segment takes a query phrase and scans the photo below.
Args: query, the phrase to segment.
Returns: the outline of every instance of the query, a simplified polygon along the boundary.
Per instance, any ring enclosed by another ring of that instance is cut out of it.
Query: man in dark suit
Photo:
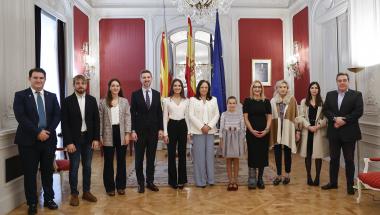
[[[57,204],[53,201],[54,197],[53,184],[53,165],[57,141],[56,132],[55,130],[60,121],[60,109],[56,95],[43,89],[46,79],[46,72],[40,68],[34,68],[29,71],[30,88],[20,91],[15,93],[13,108],[16,119],[19,123],[15,138],[15,144],[18,144],[18,148],[22,164],[24,175],[24,186],[27,203],[29,207],[28,214],[37,214],[37,198],[36,177],[39,163],[40,164],[41,178],[44,194],[44,206],[50,209],[58,209]]]
[[[358,120],[363,114],[363,100],[361,92],[352,90],[349,89],[349,77],[347,73],[338,73],[336,79],[338,90],[331,91],[327,93],[323,109],[324,114],[328,119],[328,124],[327,135],[329,139],[330,149],[330,182],[321,188],[325,190],[332,189],[337,189],[338,185],[338,174],[340,163],[340,153],[342,148],[344,157],[346,174],[347,188],[347,193],[353,196],[355,192],[353,187],[354,183],[354,171],[355,173],[354,156],[356,141],[361,139],[361,133]]]
[[[160,191],[154,184],[154,165],[158,138],[162,139],[163,133],[163,116],[160,98],[160,93],[150,87],[152,80],[152,73],[148,70],[143,70],[140,75],[140,80],[142,84],[142,88],[132,93],[131,100],[132,137],[135,142],[135,162],[136,176],[139,184],[138,191],[140,193],[145,193],[143,166],[144,155],[146,152],[146,178],[147,188],[153,191]]]
[[[86,78],[82,75],[78,75],[74,77],[73,82],[75,92],[66,98],[62,103],[62,123],[63,143],[69,154],[70,163],[69,180],[71,192],[70,205],[73,206],[78,206],[79,202],[77,186],[78,182],[78,171],[80,162],[82,159],[83,181],[83,194],[82,199],[92,202],[96,202],[97,198],[90,192],[91,178],[91,168],[93,149],[98,147],[100,136],[100,124],[99,113],[96,99],[92,96],[86,94],[87,82]]]

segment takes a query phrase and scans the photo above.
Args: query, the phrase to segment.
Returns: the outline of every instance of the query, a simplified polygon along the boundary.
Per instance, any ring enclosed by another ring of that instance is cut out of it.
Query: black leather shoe
[[[336,189],[339,187],[335,184],[333,184],[329,183],[321,187],[322,190],[325,190]]]
[[[353,186],[348,186],[347,189],[347,194],[350,195],[354,195],[355,193],[355,188],[354,190]]]
[[[176,185],[170,185],[171,188],[176,189],[179,187]]]
[[[259,179],[257,182],[257,187],[260,189],[265,189],[265,187],[264,183],[262,179]]]
[[[36,204],[33,204],[29,205],[28,211],[28,215],[33,215],[37,214],[37,205]]]
[[[316,178],[313,183],[313,186],[319,186],[320,182],[319,178]]]
[[[145,188],[144,185],[139,185],[138,188],[138,193],[144,193],[145,192]]]
[[[152,191],[156,192],[159,191],[159,188],[155,185],[152,183],[147,183],[147,186],[146,187]]]
[[[178,189],[182,189],[180,190],[184,189],[184,184],[179,184],[177,185]]]
[[[58,205],[52,200],[49,200],[44,202],[44,207],[46,207],[50,209],[50,210],[54,210],[58,209]]]
[[[314,184],[314,183],[311,177],[308,177],[307,179],[307,183],[309,186],[313,186]]]

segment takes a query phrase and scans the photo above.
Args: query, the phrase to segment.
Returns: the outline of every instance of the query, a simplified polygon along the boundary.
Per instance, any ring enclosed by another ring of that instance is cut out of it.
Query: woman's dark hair
[[[311,87],[314,85],[316,85],[318,89],[318,94],[316,96],[316,104],[317,106],[321,106],[323,105],[323,101],[320,94],[321,93],[320,90],[320,86],[318,82],[311,82],[309,85],[307,95],[305,104],[308,106],[310,106],[310,101],[312,100],[312,96],[310,92]]]
[[[170,86],[169,97],[172,97],[174,94],[174,88],[173,90],[175,82],[179,82],[181,87],[180,97],[183,98],[185,98],[184,92],[184,88],[183,84],[181,80],[176,78],[177,79],[173,79]]]
[[[108,83],[108,88],[106,100],[106,103],[108,107],[112,107],[112,94],[110,89],[112,82],[117,81],[120,86],[120,90],[118,94],[119,97],[124,97],[123,94],[122,87],[121,89],[121,84],[119,80],[115,78],[111,79]]]
[[[211,91],[210,83],[206,80],[203,80],[199,81],[199,82],[196,88],[196,93],[195,97],[199,100],[201,100],[200,89],[201,85],[204,83],[206,83],[208,86],[208,91],[206,96],[206,100],[211,100],[212,98],[210,91]]]

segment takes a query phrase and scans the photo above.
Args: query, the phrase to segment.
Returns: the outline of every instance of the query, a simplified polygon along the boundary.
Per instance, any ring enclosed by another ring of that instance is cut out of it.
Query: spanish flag
[[[194,59],[195,59],[194,54],[194,45],[192,35],[192,26],[190,18],[188,16],[188,23],[187,42],[187,47],[186,64],[185,77],[187,85],[187,97],[191,97],[195,96],[196,88],[195,68],[195,64]]]
[[[168,50],[166,36],[165,32],[162,32],[161,51],[161,57],[160,76],[160,84],[161,94],[161,98],[168,97],[169,93],[170,85],[170,79],[171,79],[169,70],[168,57]]]

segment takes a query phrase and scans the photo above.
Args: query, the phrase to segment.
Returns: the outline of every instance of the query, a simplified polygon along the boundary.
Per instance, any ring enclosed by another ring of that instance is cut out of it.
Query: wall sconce
[[[287,61],[287,68],[290,74],[292,74],[296,79],[300,79],[302,75],[299,64],[300,60],[299,49],[301,45],[298,41],[294,41],[293,44],[293,55],[290,56]]]
[[[82,46],[82,60],[84,69],[84,73],[83,74],[87,79],[91,79],[94,75],[95,66],[94,65],[95,61],[94,58],[89,55],[89,44],[88,42],[84,42]]]

